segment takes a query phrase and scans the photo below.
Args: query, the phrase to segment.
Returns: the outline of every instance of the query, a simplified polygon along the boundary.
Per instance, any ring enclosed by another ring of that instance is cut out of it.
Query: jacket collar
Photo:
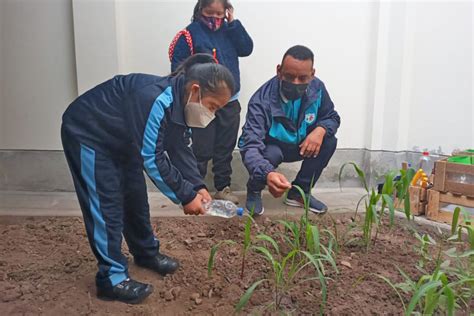
[[[276,76],[271,79],[269,83],[270,93],[270,101],[271,112],[273,117],[286,117],[286,115],[281,104],[283,102],[282,97],[280,94],[280,81],[277,76]],[[302,99],[301,109],[302,113],[312,104],[318,99],[318,92],[320,88],[319,80],[315,77],[310,83],[306,92],[303,96]]]
[[[170,77],[170,86],[172,87],[173,99],[173,104],[171,112],[171,120],[175,123],[180,125],[187,126],[185,121],[184,112],[184,108],[185,104],[183,104],[184,88],[184,75],[179,75],[175,77]]]

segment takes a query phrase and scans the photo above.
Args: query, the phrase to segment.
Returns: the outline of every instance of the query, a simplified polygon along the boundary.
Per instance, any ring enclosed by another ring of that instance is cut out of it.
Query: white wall
[[[4,8],[4,5],[2,1],[0,1],[0,80],[2,80],[3,66],[3,60],[2,55],[4,43],[3,36],[3,23],[4,19],[3,17],[4,11],[3,6]],[[1,149],[4,143],[4,125],[3,121],[4,117],[4,112],[3,108],[4,108],[2,100],[3,100],[3,85],[0,81],[0,147]]]
[[[438,1],[240,1],[234,0],[235,14],[242,21],[255,42],[254,54],[241,60],[242,84],[241,100],[244,118],[247,100],[259,86],[273,75],[284,51],[293,44],[305,44],[315,51],[317,74],[326,84],[343,122],[338,134],[340,148],[367,148],[377,150],[394,150],[431,149],[448,153],[455,148],[474,147],[474,130],[472,66],[473,6],[472,2]],[[2,124],[9,134],[0,144],[0,148],[59,149],[58,129],[60,113],[74,95],[77,80],[78,90],[82,92],[118,73],[143,72],[164,75],[169,73],[168,46],[175,33],[189,23],[195,1],[129,0],[73,0],[73,10],[69,0],[18,1],[6,0],[8,16],[5,20],[8,47],[0,59],[0,65],[9,65],[9,82],[2,81],[6,93],[0,105]],[[41,84],[21,93],[14,90],[40,77],[39,70],[51,67],[52,61],[46,57],[60,49],[64,54],[55,59],[54,69]],[[15,70],[32,68],[36,70],[33,78]],[[35,54],[23,52],[26,45],[35,49]],[[46,90],[57,92],[46,96],[39,92]],[[70,27],[74,15],[74,30]],[[71,42],[75,37],[75,52]],[[73,71],[77,64],[77,78]],[[24,44],[18,38],[27,38]],[[36,13],[25,22],[32,12]]]
[[[472,59],[473,55],[472,42],[473,31],[472,24],[472,2],[457,3],[445,2],[439,2],[428,6],[421,3],[413,3],[410,8],[415,12],[412,16],[413,34],[414,49],[412,55],[412,67],[410,111],[406,126],[411,134],[406,147],[425,146],[431,148],[439,148],[444,151],[459,143],[474,146],[474,110],[472,94],[473,90],[473,84]],[[451,143],[436,141],[446,139],[447,134],[451,140]],[[431,119],[422,119],[425,115]],[[422,132],[430,133],[429,137]]]
[[[0,100],[2,129],[4,134],[0,149],[61,149],[59,134],[59,130],[62,114],[67,105],[73,100],[77,92],[75,78],[74,46],[73,38],[71,1],[63,0],[41,0],[37,1],[19,0],[2,0],[2,23],[3,29],[1,62],[2,66],[1,77],[1,82],[3,93]]]
[[[235,17],[241,20],[253,39],[255,45],[253,54],[249,57],[241,59],[241,79],[242,83],[241,102],[243,106],[242,125],[245,117],[246,103],[255,90],[276,73],[276,66],[280,61],[286,49],[295,44],[304,44],[313,49],[316,55],[316,63],[317,75],[325,82],[334,101],[343,118],[344,124],[339,135],[341,147],[364,148],[365,144],[364,128],[368,123],[366,119],[367,106],[370,102],[367,85],[371,71],[373,44],[372,36],[376,13],[377,4],[372,1],[355,2],[281,1],[276,2],[254,1],[234,1]],[[134,0],[116,2],[119,50],[121,55],[119,68],[121,72],[150,72],[160,74],[169,73],[168,46],[175,34],[189,23],[195,1],[160,1]],[[293,23],[289,23],[293,17]]]

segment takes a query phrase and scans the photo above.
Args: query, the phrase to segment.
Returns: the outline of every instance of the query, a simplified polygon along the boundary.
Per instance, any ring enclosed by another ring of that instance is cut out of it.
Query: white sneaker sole
[[[289,206],[297,207],[302,208],[306,207],[301,203],[296,200],[288,199],[286,199],[284,203]],[[310,207],[309,210],[314,213],[317,214],[323,214],[327,212],[327,210],[320,210],[313,208]]]
[[[263,206],[262,208],[262,211],[259,213],[255,213],[252,215],[256,216],[260,216],[263,215],[265,210]],[[251,211],[246,208],[247,211],[250,215],[251,213]]]

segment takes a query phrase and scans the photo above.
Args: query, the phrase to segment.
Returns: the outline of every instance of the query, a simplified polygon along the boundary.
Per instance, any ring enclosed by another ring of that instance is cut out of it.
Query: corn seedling
[[[410,219],[410,204],[408,190],[409,184],[414,174],[414,169],[400,170],[401,175],[399,180],[394,181],[394,172],[390,172],[385,175],[385,181],[381,193],[376,192],[374,188],[369,189],[364,171],[354,162],[349,162],[342,165],[339,172],[339,184],[341,188],[342,173],[346,166],[352,166],[366,192],[361,198],[357,204],[355,215],[356,218],[360,202],[364,202],[365,208],[365,213],[363,225],[363,241],[368,252],[372,239],[372,235],[375,224],[375,236],[372,242],[376,242],[379,228],[386,209],[389,211],[390,228],[394,225],[395,209],[393,198],[395,193],[399,200],[404,200],[405,215]],[[380,204],[380,210],[378,208]]]
[[[282,252],[277,242],[270,236],[263,234],[258,235],[256,238],[262,245],[255,245],[251,246],[252,250],[263,257],[271,267],[270,277],[256,281],[246,292],[239,302],[236,307],[236,311],[240,311],[246,304],[259,284],[265,281],[272,281],[274,289],[274,300],[273,304],[277,310],[281,310],[281,303],[282,299],[294,285],[295,277],[306,268],[310,266],[314,267],[315,276],[301,280],[299,283],[318,280],[320,284],[322,293],[322,301],[320,307],[321,314],[323,313],[327,299],[327,279],[325,273],[325,263],[329,264],[337,271],[336,263],[327,248],[320,244],[319,237],[319,232],[316,226],[311,226],[312,236],[313,240],[310,247],[313,252],[295,249],[291,249],[287,254]]]
[[[250,246],[252,242],[251,235],[251,227],[254,222],[253,217],[253,209],[250,214],[246,215],[247,219],[244,228],[244,236],[242,244],[242,257],[240,277],[243,279],[247,254],[249,250]],[[232,240],[225,240],[218,243],[211,248],[210,255],[208,261],[208,276],[211,276],[216,254],[219,249],[222,245],[233,245],[238,243]]]
[[[416,232],[414,233],[415,237],[420,243],[420,244],[419,248],[415,248],[415,250],[421,257],[421,258],[418,263],[418,268],[423,269],[428,261],[431,261],[432,259],[429,253],[429,246],[436,246],[436,242],[430,235],[426,234],[421,235]]]

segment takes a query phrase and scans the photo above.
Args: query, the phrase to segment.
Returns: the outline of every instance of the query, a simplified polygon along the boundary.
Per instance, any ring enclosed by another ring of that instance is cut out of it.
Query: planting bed
[[[232,239],[241,243],[245,221],[241,219],[228,220],[210,217],[189,217],[153,219],[157,234],[161,240],[161,251],[181,260],[181,268],[175,275],[163,278],[151,272],[135,267],[129,253],[124,250],[129,259],[131,276],[138,280],[153,283],[155,291],[142,305],[129,305],[121,303],[99,301],[95,296],[94,276],[96,271],[96,262],[89,248],[82,220],[78,218],[28,218],[2,217],[0,221],[0,315],[28,314],[69,315],[126,315],[183,315],[187,314],[228,315],[233,313],[234,307],[247,288],[256,280],[266,277],[270,269],[266,261],[254,252],[249,252],[244,277],[240,278],[241,254],[241,245],[223,245],[217,253],[212,277],[208,277],[207,266],[210,248],[221,240]],[[437,240],[438,231],[397,219],[394,229],[390,229],[387,225],[382,227],[375,242],[367,253],[365,247],[355,242],[341,248],[335,257],[339,274],[328,268],[328,300],[323,313],[333,315],[403,314],[402,303],[392,288],[377,275],[384,276],[397,283],[403,280],[395,266],[401,267],[408,275],[417,280],[422,273],[415,267],[420,257],[415,249],[419,243],[413,236],[412,227],[420,233],[427,232]],[[283,311],[296,314],[316,314],[320,312],[321,290],[319,283],[315,281],[295,285],[281,298],[281,307]],[[273,300],[273,288],[269,282],[263,282],[256,290],[243,312],[261,314],[277,314],[270,308],[265,309]],[[332,227],[334,219],[340,236],[351,222],[351,214],[340,214],[331,219],[328,215],[322,217],[310,216],[311,221],[319,226],[320,230]],[[252,234],[256,235],[258,231],[274,237],[279,242],[278,232],[284,230],[275,218],[260,217],[252,227]],[[307,268],[297,277],[296,281],[313,276],[314,270]],[[361,229],[355,229],[346,236],[346,240],[361,236]],[[438,250],[432,246],[428,251],[434,254]],[[472,301],[469,307],[474,310]]]

